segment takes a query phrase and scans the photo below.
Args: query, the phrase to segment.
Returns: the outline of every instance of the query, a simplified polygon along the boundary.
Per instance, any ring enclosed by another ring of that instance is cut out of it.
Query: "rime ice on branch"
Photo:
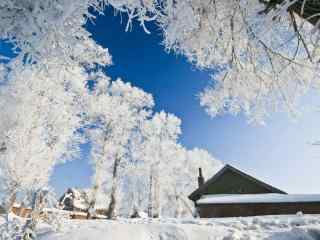
[[[320,4],[310,0],[268,0],[264,1],[234,0],[220,0],[216,1],[206,0],[145,0],[141,1],[131,0],[61,0],[57,1],[5,0],[0,3],[0,37],[13,42],[27,61],[32,62],[52,56],[64,58],[66,63],[75,58],[83,65],[107,64],[106,51],[89,39],[90,35],[83,26],[87,20],[94,20],[94,16],[88,9],[92,9],[102,14],[106,6],[111,5],[117,13],[126,14],[129,20],[126,30],[131,30],[133,20],[138,20],[147,33],[149,32],[144,22],[155,21],[163,32],[165,48],[184,55],[198,67],[214,70],[213,83],[200,94],[201,104],[211,116],[227,112],[236,114],[242,111],[253,121],[263,121],[269,111],[284,110],[294,113],[300,96],[304,94],[312,87],[318,87],[319,73],[319,22]],[[50,64],[44,60],[45,65]]]

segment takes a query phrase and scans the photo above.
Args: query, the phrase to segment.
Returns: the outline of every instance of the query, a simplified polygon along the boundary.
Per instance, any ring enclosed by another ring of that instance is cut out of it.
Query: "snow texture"
[[[234,194],[208,195],[204,195],[201,199],[197,201],[197,204],[212,204],[235,203],[280,203],[303,202],[320,202],[320,194],[281,194],[270,193],[266,194]]]
[[[294,215],[292,216],[274,216],[218,219],[171,219],[120,219],[117,221],[93,221],[89,220],[85,221],[72,221],[66,222],[61,231],[56,233],[52,232],[43,224],[39,231],[40,240],[78,240],[93,239],[98,240],[102,239],[125,240],[147,240],[151,239],[172,240],[256,240],[316,240],[320,239],[320,219],[318,215]]]

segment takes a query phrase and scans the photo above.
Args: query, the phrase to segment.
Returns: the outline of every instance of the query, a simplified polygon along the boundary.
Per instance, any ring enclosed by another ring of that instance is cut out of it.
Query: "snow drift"
[[[78,240],[93,239],[98,240],[102,239],[123,240],[153,240],[155,239],[166,240],[256,240],[260,239],[267,240],[320,240],[320,217],[317,215],[307,215],[299,214],[294,216],[273,216],[259,217],[239,218],[215,219],[120,219],[116,221],[106,221],[102,220],[96,221],[69,221],[64,224],[60,232],[54,233],[48,228],[42,226],[39,231],[40,240]]]

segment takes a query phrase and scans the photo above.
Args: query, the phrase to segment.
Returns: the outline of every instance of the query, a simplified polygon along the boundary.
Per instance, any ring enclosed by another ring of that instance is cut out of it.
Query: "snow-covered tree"
[[[109,1],[111,5],[121,12],[129,11],[129,23],[134,16],[141,22],[145,21],[141,14],[147,11],[157,22],[163,32],[165,48],[186,56],[190,62],[202,69],[209,69],[213,71],[213,82],[200,95],[201,104],[212,117],[227,112],[234,114],[242,112],[248,117],[250,121],[262,122],[270,111],[286,110],[294,114],[299,103],[299,97],[312,88],[319,87],[319,38],[320,34],[319,27],[320,4],[316,1],[310,0],[256,0],[252,1],[244,0],[187,0],[172,0],[142,1],[138,8],[136,1],[127,0],[114,5],[114,1]]]
[[[83,27],[88,16],[88,1],[77,4],[73,4],[69,1],[2,1],[0,5],[1,17],[1,38],[13,43],[17,56],[14,60],[5,65],[1,65],[1,103],[2,110],[0,119],[1,167],[2,187],[6,188],[9,197],[8,206],[12,205],[16,191],[34,192],[32,202],[37,203],[37,195],[41,195],[41,189],[47,185],[51,173],[54,166],[65,159],[70,159],[75,152],[78,139],[75,133],[80,127],[84,116],[83,112],[85,89],[89,69],[110,64],[111,58],[107,50],[100,47],[90,38],[90,34]]]
[[[223,167],[223,163],[219,160],[215,159],[209,152],[203,149],[197,148],[193,148],[195,149],[185,151],[185,159],[183,162],[183,166],[176,171],[178,175],[175,186],[176,200],[176,205],[175,209],[176,211],[175,216],[177,217],[186,215],[189,216],[195,214],[194,204],[188,198],[191,192],[198,188],[198,183],[197,179],[199,175],[199,168],[203,169],[202,170],[203,176],[207,179],[211,177],[216,173]]]
[[[75,114],[80,113],[72,92],[65,91],[66,85],[55,82],[55,79],[48,78],[45,72],[33,71],[31,66],[22,71],[18,73],[14,72],[10,73],[9,79],[9,83],[0,88],[1,94],[0,101],[2,110],[0,121],[1,155],[1,159],[0,163],[2,172],[1,176],[9,180],[2,182],[19,186],[26,189],[46,185],[53,167],[58,160],[67,150],[68,144],[80,122],[79,117]],[[66,73],[70,76],[78,81],[82,74],[75,71]],[[37,170],[42,168],[42,172]]]
[[[236,113],[243,112],[253,121],[263,121],[270,111],[286,109],[294,113],[300,96],[312,88],[319,88],[319,27],[320,5],[317,1],[307,0],[144,0],[1,0],[0,5],[0,39],[12,42],[18,57],[10,64],[1,64],[8,60],[1,56],[0,75],[0,157],[2,184],[9,194],[8,205],[13,202],[16,189],[31,189],[34,193],[46,185],[53,167],[64,154],[73,154],[74,146],[68,147],[75,131],[81,127],[83,119],[93,126],[88,131],[93,143],[93,161],[95,168],[94,185],[96,189],[109,185],[108,193],[109,215],[114,215],[118,188],[135,183],[141,190],[143,185],[148,186],[149,210],[150,215],[161,215],[166,199],[185,194],[178,185],[170,185],[169,181],[187,182],[176,172],[182,164],[190,164],[186,176],[190,177],[201,161],[209,169],[211,157],[200,150],[188,151],[179,144],[180,120],[172,115],[163,112],[152,115],[150,111],[153,104],[151,96],[119,80],[113,82],[101,73],[91,73],[111,63],[111,55],[94,41],[85,27],[86,22],[95,18],[94,14],[100,14],[110,5],[115,11],[128,16],[127,30],[131,29],[133,20],[139,21],[144,30],[149,33],[145,23],[154,20],[163,33],[163,42],[166,48],[185,55],[189,61],[202,69],[211,69],[214,73],[213,82],[200,96],[202,106],[213,116],[226,112]],[[84,86],[92,77],[94,82],[92,91]],[[160,172],[168,172],[165,178],[160,177]],[[199,157],[207,160],[191,161]],[[35,174],[32,169],[43,169]],[[136,199],[142,199],[141,195],[132,197]],[[117,198],[128,198],[127,194]]]
[[[159,199],[154,199],[154,205],[159,207],[159,215],[166,217],[181,217],[185,216],[189,217],[194,215],[194,205],[188,198],[189,194],[197,188],[197,180],[199,168],[203,168],[205,176],[210,177],[216,173],[221,168],[222,163],[214,158],[205,150],[196,148],[192,150],[188,150],[179,144],[171,142],[173,143],[163,143],[165,150],[161,159],[162,164],[160,164],[161,168],[159,172],[158,187],[158,191]]]
[[[194,207],[188,199],[188,195],[196,188],[198,168],[202,167],[208,175],[213,175],[216,171],[222,165],[220,161],[216,160],[205,150],[197,149],[190,151],[184,148],[178,141],[181,130],[181,120],[172,114],[161,112],[156,114],[150,119],[146,120],[141,130],[141,137],[137,139],[138,144],[133,147],[134,155],[133,153],[135,167],[133,183],[129,186],[133,188],[132,195],[136,195],[134,198],[135,206],[141,211],[147,211],[150,218],[162,216],[171,217],[186,215],[192,216]],[[137,186],[137,182],[143,186],[141,190],[133,186]]]
[[[113,218],[115,215],[118,188],[121,175],[126,168],[130,159],[130,152],[129,147],[130,140],[136,130],[137,132],[142,123],[150,114],[150,109],[153,105],[153,100],[151,95],[120,80],[112,81],[100,73],[95,78],[96,84],[92,93],[89,110],[90,119],[95,123],[95,127],[91,130],[91,137],[93,145],[92,157],[95,173],[93,178],[95,190],[101,189],[104,182],[104,190],[108,196],[106,200],[108,203],[108,217]]]
[[[319,23],[320,3],[312,0],[239,0],[176,0],[145,0],[141,1],[131,0],[56,0],[5,0],[0,2],[0,38],[9,40],[18,48],[20,60],[26,62],[38,62],[41,58],[60,57],[65,63],[77,59],[85,65],[107,64],[106,51],[90,39],[90,35],[83,25],[89,20],[94,20],[94,14],[103,12],[106,6],[112,6],[115,11],[128,16],[127,30],[131,29],[133,19],[138,20],[147,33],[149,32],[144,22],[155,21],[163,32],[165,48],[184,55],[193,63],[199,67],[214,70],[213,83],[200,95],[201,103],[211,116],[227,112],[236,114],[242,110],[252,121],[263,121],[270,111],[286,109],[294,113],[300,96],[304,94],[312,87],[318,87],[319,73]],[[47,61],[42,61],[44,65],[49,65]]]
[[[194,170],[201,166],[214,173],[214,169],[222,164],[214,159],[208,153],[202,150],[195,150],[193,160],[188,157],[191,153],[181,146],[178,142],[181,120],[173,115],[163,112],[152,114],[151,110],[153,103],[152,97],[141,90],[124,83],[120,80],[112,81],[101,73],[91,76],[94,82],[88,98],[89,110],[88,114],[91,125],[87,130],[92,145],[91,155],[94,172],[93,181],[93,190],[92,209],[96,201],[95,194],[106,195],[106,206],[108,210],[108,217],[112,218],[118,216],[134,216],[140,212],[148,212],[150,217],[192,215],[193,207],[187,197],[195,183],[182,183],[186,181],[193,181],[197,174]]]
[[[25,63],[32,63],[37,62],[40,68],[43,64],[47,67],[58,64],[63,65],[76,61],[85,65],[93,66],[95,64],[105,65],[109,63],[107,51],[98,45],[90,38],[90,33],[83,27],[88,19],[95,18],[89,12],[89,6],[97,11],[102,10],[102,1],[96,0],[97,1],[80,0],[76,1],[66,0],[60,0],[56,1],[48,0],[5,0],[0,2],[0,13],[1,17],[0,32],[0,38],[5,39],[13,43],[19,53],[18,58]],[[52,61],[52,59],[59,59],[59,61]]]
[[[155,114],[153,119],[148,120],[142,129],[142,136],[137,137],[132,148],[133,154],[132,168],[128,175],[124,186],[126,189],[123,203],[127,210],[132,210],[126,213],[139,212],[148,212],[150,217],[173,217],[192,216],[194,213],[194,205],[187,197],[197,186],[198,169],[202,168],[208,177],[216,173],[221,168],[222,163],[210,155],[207,151],[196,148],[192,150],[188,150],[178,143],[177,135],[180,130],[180,120],[173,115],[162,112]]]
[[[1,187],[3,191],[8,213],[17,193],[25,195],[29,198],[29,206],[33,208],[31,221],[24,228],[26,232],[35,227],[36,220],[43,205],[38,204],[39,198],[44,198],[47,186],[54,167],[65,160],[72,159],[78,152],[78,148],[81,138],[76,132],[82,125],[84,100],[83,96],[88,75],[84,68],[77,62],[63,66],[59,64],[53,65],[48,69],[34,65],[17,66],[14,61],[9,65],[11,69],[6,76],[7,80],[0,88],[0,105],[2,109],[0,116],[0,167]],[[54,62],[59,62],[59,59],[50,59]]]
[[[225,112],[238,113],[243,112],[253,121],[262,121],[269,111],[286,109],[293,113],[300,96],[306,93],[309,89],[318,85],[319,75],[318,67],[319,57],[319,31],[305,20],[300,19],[295,13],[288,11],[296,2],[311,2],[309,1],[279,1],[272,7],[265,3],[273,1],[250,1],[244,0],[238,1],[232,0],[226,1],[194,0],[189,1],[169,1],[165,8],[165,14],[161,19],[165,37],[165,43],[168,49],[172,49],[187,56],[189,60],[201,68],[208,68],[214,70],[213,83],[201,95],[201,105],[205,107],[208,113],[213,116]]]
[[[161,204],[162,185],[161,180],[166,177],[162,174],[171,167],[167,163],[171,161],[173,156],[169,157],[171,152],[170,151],[173,146],[176,142],[181,131],[180,126],[181,122],[178,118],[171,114],[168,114],[164,112],[161,112],[154,115],[153,118],[145,122],[142,131],[143,139],[143,150],[141,156],[149,170],[148,169],[149,177],[149,191],[148,202],[149,200],[148,213],[149,217],[156,217],[161,216]]]

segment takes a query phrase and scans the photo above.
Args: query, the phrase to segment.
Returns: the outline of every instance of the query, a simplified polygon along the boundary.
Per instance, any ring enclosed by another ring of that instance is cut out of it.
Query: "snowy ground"
[[[116,221],[98,220],[69,220],[64,224],[62,229],[58,233],[54,233],[44,226],[39,229],[39,235],[41,240],[86,240],[90,239],[97,240],[103,239],[122,240],[201,240],[254,240],[258,239],[271,240],[320,240],[320,215],[297,215],[293,216],[275,216],[221,219],[194,219],[188,220],[166,219],[153,220],[145,219],[135,219],[131,220],[125,219],[120,219]]]

